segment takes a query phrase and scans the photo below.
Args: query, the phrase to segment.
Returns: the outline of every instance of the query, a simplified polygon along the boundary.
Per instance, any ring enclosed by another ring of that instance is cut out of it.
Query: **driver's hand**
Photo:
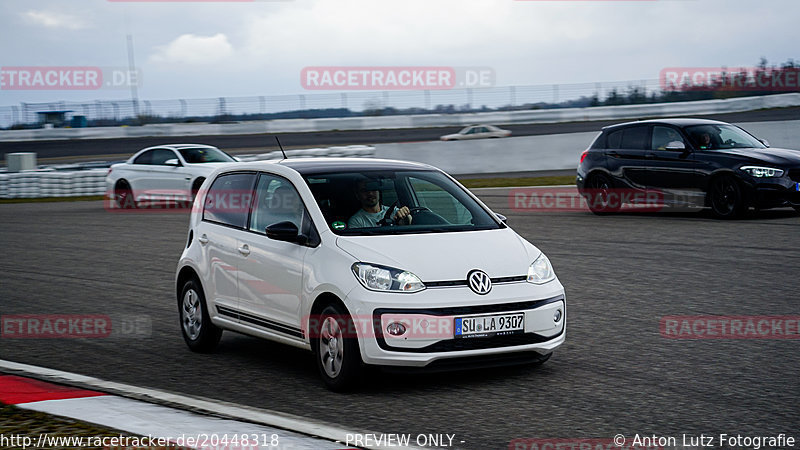
[[[397,223],[403,223],[407,225],[411,224],[412,219],[409,208],[406,206],[398,208],[393,216],[393,220]]]

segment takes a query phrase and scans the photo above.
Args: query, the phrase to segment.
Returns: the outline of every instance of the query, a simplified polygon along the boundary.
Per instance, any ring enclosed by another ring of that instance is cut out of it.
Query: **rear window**
[[[256,173],[230,173],[221,175],[215,179],[204,199],[203,220],[243,229],[247,223],[248,215]]]

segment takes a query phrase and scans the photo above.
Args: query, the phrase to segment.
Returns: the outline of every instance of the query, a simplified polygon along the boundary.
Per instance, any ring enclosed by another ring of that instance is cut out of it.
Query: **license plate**
[[[455,317],[455,338],[491,337],[497,335],[503,335],[521,333],[524,331],[524,312],[515,313],[491,315],[460,317]]]
[[[797,184],[796,182],[795,189],[796,191],[800,192],[800,182],[798,182]]]

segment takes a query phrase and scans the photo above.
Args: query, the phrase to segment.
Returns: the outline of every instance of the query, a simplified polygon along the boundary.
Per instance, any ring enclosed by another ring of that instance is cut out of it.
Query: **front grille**
[[[800,169],[790,169],[788,174],[790,178],[791,179],[796,182],[800,182]]]
[[[521,333],[506,335],[501,335],[484,338],[463,338],[443,340],[422,348],[399,348],[389,346],[384,338],[382,333],[380,316],[387,313],[398,314],[424,314],[438,316],[457,316],[492,313],[531,310],[554,302],[563,301],[564,296],[557,296],[550,299],[491,305],[484,305],[423,309],[378,309],[374,311],[374,328],[376,339],[380,347],[387,351],[422,353],[448,352],[519,346],[545,342],[557,338],[562,332],[553,336],[544,336],[533,333]]]
[[[438,281],[424,282],[425,286],[429,288],[454,287],[461,286],[467,286],[468,284],[467,280],[450,280],[446,281]],[[491,278],[491,283],[496,284],[509,283],[526,281],[528,275],[520,275],[522,276],[499,277]]]

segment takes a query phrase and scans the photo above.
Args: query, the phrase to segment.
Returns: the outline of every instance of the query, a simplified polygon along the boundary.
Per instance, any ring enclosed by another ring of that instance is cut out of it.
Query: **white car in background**
[[[138,202],[166,200],[172,201],[193,200],[201,185],[210,174],[219,167],[236,161],[232,156],[213,146],[198,144],[167,144],[143,149],[135,154],[125,162],[112,165],[106,177],[106,188],[107,196],[114,201],[115,206],[121,208],[135,208]]]
[[[475,125],[467,126],[458,133],[445,135],[440,138],[443,141],[465,140],[487,138],[499,138],[511,136],[511,131],[499,128],[495,126],[482,124],[484,125]]]

